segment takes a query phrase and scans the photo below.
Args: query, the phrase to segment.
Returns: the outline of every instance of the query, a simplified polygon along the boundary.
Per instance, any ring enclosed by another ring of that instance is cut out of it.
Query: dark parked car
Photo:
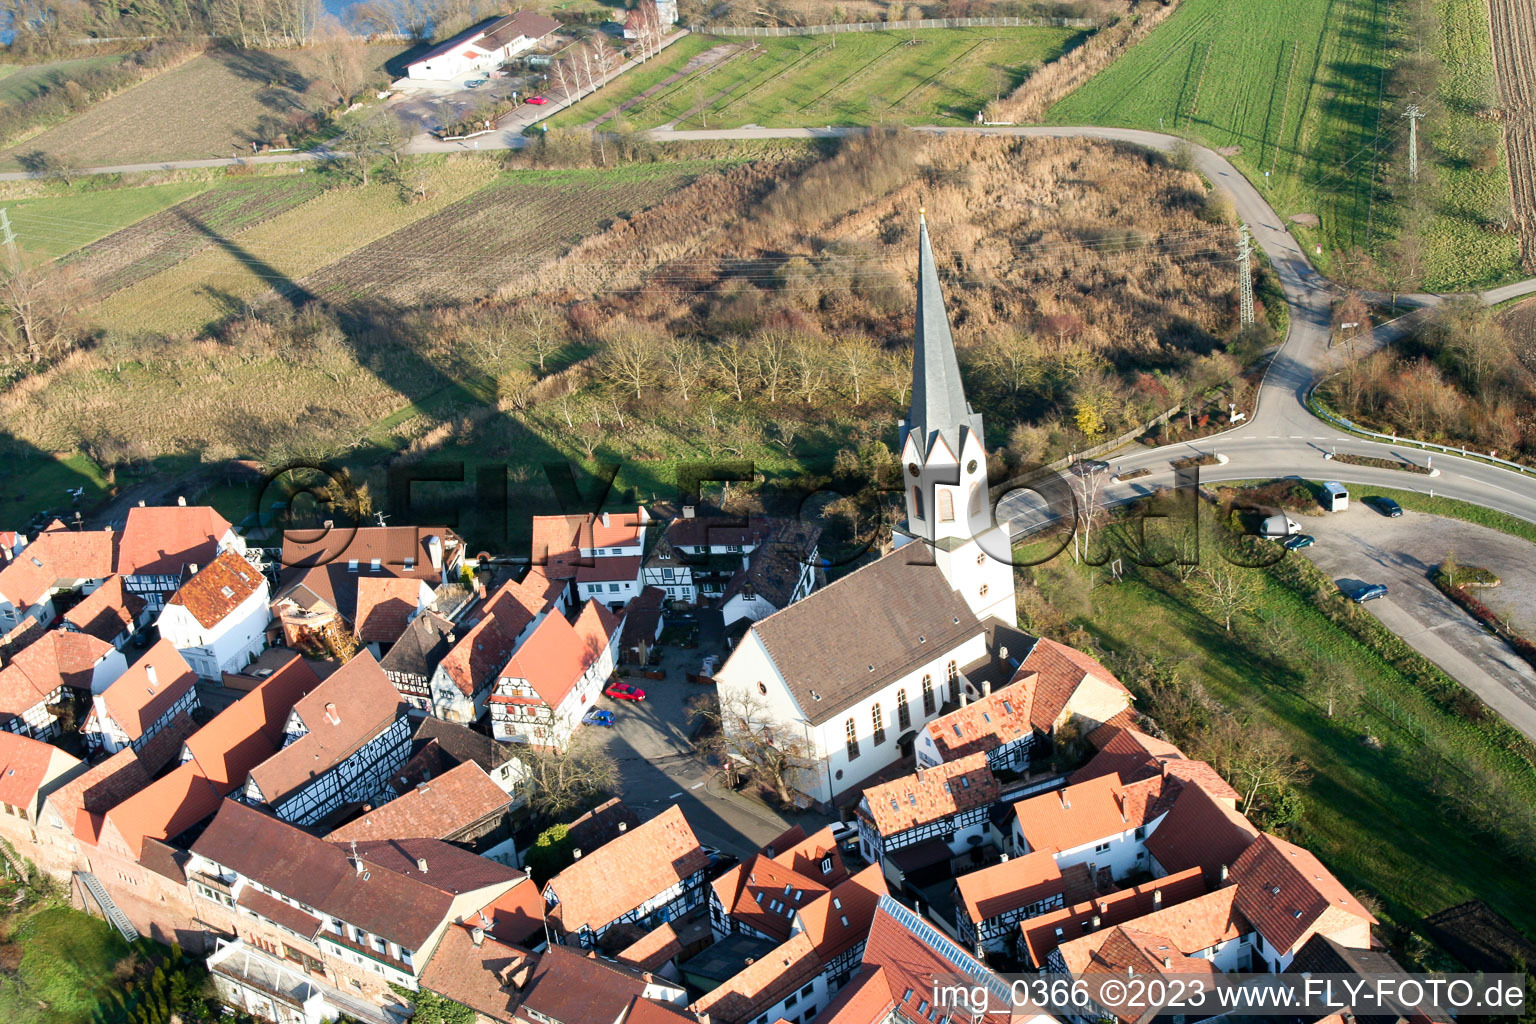
[[[1288,550],[1296,550],[1310,546],[1315,543],[1315,539],[1312,535],[1304,534],[1295,534],[1285,539],[1282,543],[1284,548]]]
[[[1397,518],[1403,516],[1403,509],[1395,500],[1380,496],[1375,496],[1364,499],[1382,514],[1391,518]]]
[[[615,720],[613,712],[608,710],[594,708],[585,713],[582,719],[582,724],[601,726],[612,726]]]
[[[1387,596],[1388,590],[1387,585],[1378,583],[1368,585],[1356,592],[1352,598],[1357,604],[1362,604],[1367,601]]]

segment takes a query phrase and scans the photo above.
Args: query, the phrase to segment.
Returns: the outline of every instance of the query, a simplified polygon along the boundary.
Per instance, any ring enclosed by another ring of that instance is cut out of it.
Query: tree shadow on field
[[[236,76],[264,87],[254,92],[255,98],[265,106],[274,109],[290,109],[298,104],[298,98],[310,86],[310,80],[292,61],[272,53],[259,50],[239,50],[222,47],[211,51],[211,56]]]

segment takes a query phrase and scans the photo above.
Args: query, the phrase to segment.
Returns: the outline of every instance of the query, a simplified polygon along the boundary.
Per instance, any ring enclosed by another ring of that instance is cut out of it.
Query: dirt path
[[[1490,0],[1490,23],[1510,167],[1513,210],[1521,239],[1523,263],[1527,271],[1536,272],[1536,0]]]

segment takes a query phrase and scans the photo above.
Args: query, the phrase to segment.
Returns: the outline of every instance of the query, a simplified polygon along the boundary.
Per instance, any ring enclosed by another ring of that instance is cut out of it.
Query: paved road
[[[1301,518],[1301,528],[1319,539],[1305,554],[1348,593],[1366,583],[1386,583],[1390,594],[1365,606],[1404,640],[1482,698],[1493,709],[1526,735],[1536,740],[1536,670],[1501,640],[1489,634],[1434,586],[1429,575],[1448,555],[1493,570],[1505,582],[1481,594],[1494,608],[1511,610],[1520,629],[1536,628],[1536,547],[1516,537],[1475,524],[1409,511],[1393,520],[1360,503],[1356,494],[1348,511]]]

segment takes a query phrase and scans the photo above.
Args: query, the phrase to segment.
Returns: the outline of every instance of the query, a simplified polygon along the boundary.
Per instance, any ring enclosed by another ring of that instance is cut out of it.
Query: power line
[[[1254,303],[1250,260],[1252,250],[1250,233],[1247,225],[1243,222],[1240,226],[1237,261],[1239,273],[1240,305],[1240,322],[1243,327],[1251,326],[1254,322]]]

